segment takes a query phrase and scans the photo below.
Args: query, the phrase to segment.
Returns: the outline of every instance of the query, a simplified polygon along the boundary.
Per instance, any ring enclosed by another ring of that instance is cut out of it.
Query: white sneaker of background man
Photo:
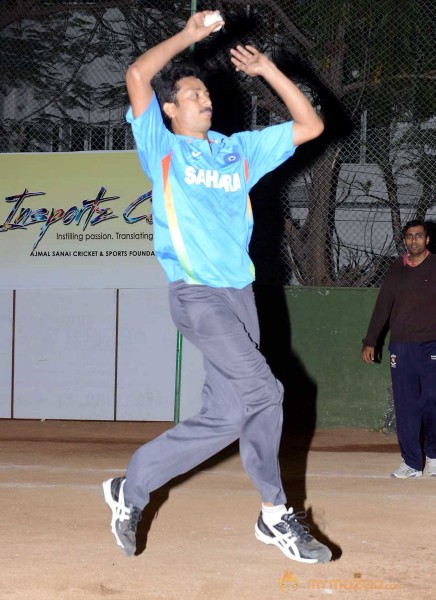
[[[400,464],[399,468],[391,473],[391,477],[400,479],[413,478],[422,477],[422,471],[417,470],[413,468],[406,464],[404,460]],[[435,476],[436,474],[436,464],[434,468],[435,470]]]

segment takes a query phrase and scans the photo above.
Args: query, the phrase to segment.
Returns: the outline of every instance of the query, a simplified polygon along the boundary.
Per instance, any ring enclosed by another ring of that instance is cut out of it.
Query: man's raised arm
[[[151,84],[153,77],[163,69],[168,62],[191,45],[204,39],[218,26],[225,23],[218,21],[208,26],[204,26],[204,17],[214,11],[207,10],[192,15],[182,30],[173,36],[153,47],[140,56],[128,69],[126,75],[126,83],[133,114],[135,118],[142,114],[148,106],[151,100],[153,92]]]
[[[315,138],[321,134],[324,128],[324,124],[306,97],[292,81],[282,73],[274,63],[266,56],[250,45],[244,46],[239,45],[235,48],[230,50],[231,60],[237,71],[241,71],[251,76],[262,76],[280,97],[288,109],[294,122],[293,135],[293,141],[296,146]]]

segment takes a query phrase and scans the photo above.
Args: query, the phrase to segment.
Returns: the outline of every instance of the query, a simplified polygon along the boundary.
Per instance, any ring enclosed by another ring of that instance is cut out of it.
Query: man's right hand
[[[363,361],[369,364],[373,364],[375,360],[375,347],[373,346],[364,346],[362,349],[361,353],[361,357]]]
[[[194,14],[190,17],[185,26],[184,30],[188,35],[192,37],[192,43],[201,41],[213,32],[214,29],[221,25],[224,26],[224,20],[217,21],[209,25],[204,25],[204,20],[207,15],[213,14],[214,11],[206,10]]]

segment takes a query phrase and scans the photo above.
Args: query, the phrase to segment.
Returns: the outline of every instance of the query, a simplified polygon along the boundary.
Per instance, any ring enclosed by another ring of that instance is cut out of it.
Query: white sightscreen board
[[[11,418],[12,371],[12,347],[13,325],[13,291],[0,291],[0,385],[0,418]]]
[[[131,420],[172,421],[174,413],[174,400],[176,353],[176,330],[170,315],[168,297],[168,285],[164,287],[144,290],[125,289],[119,291],[118,352],[117,420]]]
[[[116,290],[17,290],[16,295],[14,417],[21,418],[95,420],[113,420],[114,411],[116,316]]]
[[[174,421],[176,356],[177,350],[177,331],[170,315],[168,297],[168,286],[161,288],[142,290],[119,290],[118,357],[117,420],[129,420]],[[182,361],[180,407],[180,418],[185,419],[198,412],[201,402],[201,394],[204,378],[202,354],[184,338],[182,344]]]

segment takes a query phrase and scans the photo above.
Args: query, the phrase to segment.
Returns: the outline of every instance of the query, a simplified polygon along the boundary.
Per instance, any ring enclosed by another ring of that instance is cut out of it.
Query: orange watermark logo
[[[300,583],[299,579],[287,569],[279,580],[279,586],[281,591],[285,593],[295,592],[298,588],[305,588],[311,590],[343,590],[360,591],[383,590],[389,590],[401,588],[399,584],[386,582],[380,578],[373,579],[362,577],[362,573],[354,573],[353,577],[347,578],[312,578],[308,579],[305,585]]]
[[[283,592],[296,591],[299,587],[299,581],[297,577],[292,573],[286,570],[282,576],[279,581],[280,590]]]

